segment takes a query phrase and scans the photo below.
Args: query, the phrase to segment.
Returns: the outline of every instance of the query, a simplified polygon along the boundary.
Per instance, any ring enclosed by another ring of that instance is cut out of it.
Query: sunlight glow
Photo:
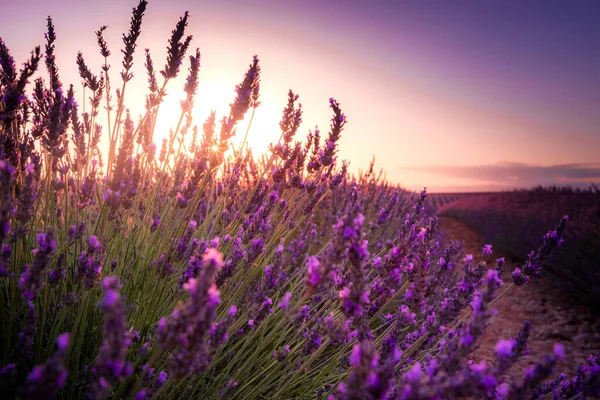
[[[281,134],[279,126],[279,122],[281,118],[280,112],[270,103],[261,103],[255,112],[246,141],[246,145],[256,154],[262,153],[267,151],[270,143],[276,144]],[[250,109],[245,118],[238,125],[236,137],[232,138],[232,144],[238,149],[244,140],[252,114]]]
[[[281,134],[279,126],[282,110],[278,110],[272,103],[266,102],[261,100],[261,104],[256,108],[244,147],[249,147],[255,154],[262,153],[268,150],[269,144],[277,142]],[[229,105],[235,94],[229,87],[212,82],[204,84],[200,87],[196,96],[193,111],[193,124],[198,125],[200,135],[202,135],[202,126],[210,114],[211,110],[216,110],[216,133],[218,134],[221,119],[229,113]],[[180,101],[185,100],[185,92],[172,92],[166,96],[160,107],[154,135],[154,142],[159,146],[163,139],[168,139],[170,130],[176,128],[181,112]],[[252,116],[252,109],[250,109],[243,120],[238,123],[235,137],[229,143],[237,149],[242,145]],[[186,138],[186,146],[191,139],[191,133]]]

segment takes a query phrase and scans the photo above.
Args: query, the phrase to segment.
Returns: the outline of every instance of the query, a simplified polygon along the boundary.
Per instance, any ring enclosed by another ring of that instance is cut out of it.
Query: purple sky
[[[289,88],[298,93],[305,110],[302,136],[317,124],[325,132],[330,116],[328,98],[335,97],[350,121],[341,141],[340,157],[350,160],[352,171],[366,168],[373,154],[390,181],[415,189],[427,186],[431,191],[490,190],[546,184],[584,185],[600,179],[600,0],[529,1],[443,0],[224,0],[219,2],[174,0],[149,2],[134,63],[136,77],[127,103],[135,116],[142,111],[146,83],[143,67],[143,48],[150,48],[158,68],[163,66],[169,32],[186,9],[191,13],[189,32],[195,36],[191,46],[200,48],[202,54],[201,83],[196,110],[199,124],[212,108],[223,114],[254,53],[262,60],[262,102],[249,137],[251,146],[260,151],[277,136],[277,124]],[[93,31],[108,24],[107,39],[112,52],[113,82],[120,69],[121,34],[128,29],[131,9],[138,1],[22,1],[3,4],[0,34],[20,64],[35,44],[43,44],[46,15],[53,16],[58,35],[57,50],[62,79],[82,92],[74,60],[79,49],[97,73],[101,64]],[[171,124],[184,79],[184,73],[171,88],[157,136],[163,137]]]

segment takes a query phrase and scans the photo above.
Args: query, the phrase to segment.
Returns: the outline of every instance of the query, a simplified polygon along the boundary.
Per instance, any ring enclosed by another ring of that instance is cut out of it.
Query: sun
[[[252,108],[248,111],[243,120],[238,123],[235,137],[231,139],[230,144],[237,149],[243,145],[248,147],[256,154],[267,152],[269,144],[277,142],[281,134],[279,123],[282,113],[273,104],[261,99],[261,104],[254,110],[254,114],[252,118]],[[202,132],[202,126],[213,109],[216,113],[216,132],[218,133],[220,120],[229,113],[229,106],[235,95],[228,86],[212,83],[205,83],[199,90],[195,100],[195,104],[192,112],[194,124],[198,125],[200,136]],[[161,104],[154,132],[154,141],[159,147],[163,139],[168,139],[171,130],[175,129],[181,113],[180,102],[185,99],[185,92],[173,92],[165,96]],[[190,141],[191,133],[187,138],[186,143]],[[245,142],[243,142],[247,132],[248,133]]]
[[[238,125],[236,137],[232,138],[232,144],[238,148],[243,142],[247,131],[246,143],[249,148],[256,154],[267,151],[271,143],[275,144],[278,140],[281,134],[279,125],[280,113],[271,103],[262,103],[256,108],[253,119],[251,109],[242,121]]]

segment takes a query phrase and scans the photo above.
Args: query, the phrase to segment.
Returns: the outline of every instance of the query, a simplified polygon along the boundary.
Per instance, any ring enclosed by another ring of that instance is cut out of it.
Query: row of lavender
[[[560,279],[561,284],[581,301],[596,309],[600,309],[600,248],[597,244],[600,240],[600,190],[593,185],[587,189],[555,188],[550,187],[490,194],[484,196],[463,198],[440,209],[440,214],[457,218],[479,233],[487,241],[518,259],[522,259],[529,249],[537,245],[536,239],[543,233],[547,226],[566,212],[570,216],[569,227],[565,232],[565,244],[555,256],[545,264],[547,269]]]
[[[441,209],[449,207],[453,203],[459,200],[469,198],[489,195],[491,193],[479,192],[474,193],[432,193],[428,194],[427,199],[425,204],[426,210],[429,209],[434,213],[438,213]]]
[[[444,206],[453,202],[465,195],[458,194],[429,194],[426,202],[426,206],[434,212],[438,210]]]
[[[0,40],[0,322],[0,388],[3,398],[232,398],[433,399],[465,397],[509,399],[555,395],[563,399],[599,395],[600,354],[590,356],[572,379],[562,375],[544,384],[565,352],[559,345],[516,381],[504,374],[527,349],[529,323],[512,338],[499,338],[494,364],[470,362],[469,357],[493,314],[493,302],[540,273],[543,262],[561,242],[566,217],[544,237],[543,244],[513,276],[513,282],[505,285],[499,277],[504,260],[490,261],[490,246],[459,261],[457,244],[441,245],[437,217],[424,213],[425,192],[412,194],[382,182],[372,170],[355,178],[347,173],[347,163],[338,161],[337,146],[346,119],[335,99],[329,100],[333,115],[327,136],[315,129],[303,142],[294,140],[302,120],[302,108],[291,91],[280,123],[281,139],[260,159],[230,145],[237,123],[259,105],[260,69],[256,56],[238,87],[228,115],[217,124],[214,113],[198,130],[191,116],[199,76],[199,50],[190,57],[179,123],[157,155],[153,137],[156,120],[168,83],[177,77],[192,40],[185,33],[189,14],[179,20],[168,43],[168,60],[158,75],[148,50],[144,56],[150,84],[145,113],[135,125],[123,103],[147,2],[142,0],[134,9],[129,32],[125,34],[120,88],[113,99],[104,26],[96,32],[104,64],[96,76],[80,54],[77,58],[80,74],[90,95],[90,113],[81,113],[72,88],[63,86],[54,57],[56,33],[49,17],[45,51],[36,48],[19,73],[5,43]],[[30,95],[25,89],[43,60],[48,76],[35,79]],[[105,130],[110,144],[107,156],[98,150]],[[106,107],[107,122],[104,129],[98,122],[100,107]]]

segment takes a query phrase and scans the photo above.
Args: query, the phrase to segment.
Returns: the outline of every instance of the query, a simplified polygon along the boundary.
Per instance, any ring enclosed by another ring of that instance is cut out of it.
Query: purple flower
[[[484,260],[488,260],[487,259],[492,253],[492,245],[490,244],[486,244],[482,249],[483,253],[482,256]]]
[[[228,316],[232,317],[236,315],[237,311],[237,307],[234,305],[232,305],[228,311]]]
[[[181,39],[183,38],[188,22],[189,13],[185,12],[183,17],[178,21],[169,41],[167,60],[164,70],[159,71],[167,79],[172,79],[176,77],[179,72],[179,70],[186,52],[193,37],[188,35],[182,43]]]
[[[160,224],[161,219],[159,214],[155,214],[153,217],[153,220],[150,229],[151,232],[155,232],[156,230]]]
[[[391,353],[386,355],[382,359],[377,352],[374,345],[370,341],[365,341],[355,345],[354,344],[349,360],[351,367],[351,372],[347,381],[339,384],[335,399],[345,400],[356,399],[378,399],[382,400],[386,398],[389,390],[393,385],[395,369],[398,358],[398,353],[392,349],[394,343],[388,342],[386,349]]]
[[[558,343],[557,342],[554,346],[554,354],[558,359],[563,360],[565,359],[565,350],[564,346]]]
[[[19,281],[19,286],[23,292],[23,296],[28,300],[33,300],[43,287],[46,274],[46,270],[50,263],[51,258],[56,249],[56,243],[54,237],[54,231],[48,229],[47,233],[37,233],[37,240],[38,248],[32,251],[34,258],[33,263],[25,265],[25,270],[21,275]]]
[[[325,146],[320,155],[320,164],[327,167],[334,162],[334,157],[337,151],[336,148],[336,144],[341,136],[341,132],[346,122],[346,117],[341,110],[338,102],[332,98],[329,99],[330,105],[334,113],[334,117],[332,118],[331,129],[328,137],[326,140]]]
[[[362,355],[361,354],[361,350],[360,345],[356,344],[355,346],[354,344],[349,360],[349,362],[352,367],[357,367],[360,363]]]
[[[320,272],[320,263],[317,257],[312,256],[314,257],[310,257],[307,263],[308,270],[307,271],[307,278],[306,283],[308,287],[312,289],[316,292],[319,285],[321,277]]]
[[[29,231],[28,225],[35,212],[35,204],[38,194],[38,184],[33,162],[28,164],[25,168],[23,183],[20,188],[20,193],[17,198],[17,202],[18,210],[17,208],[16,218],[19,223],[16,234],[19,238],[23,236]]]
[[[100,393],[119,380],[132,374],[132,366],[124,360],[131,341],[131,337],[127,327],[127,322],[125,312],[119,291],[121,286],[117,277],[109,276],[102,280],[102,287],[105,294],[103,300],[98,307],[104,312],[103,325],[103,333],[104,341],[97,359],[93,367],[93,371],[97,379],[96,386],[96,393]]]
[[[290,352],[290,347],[291,346],[287,345],[282,348],[281,348],[274,350],[273,355],[274,358],[281,362],[282,361],[285,359]]]
[[[209,335],[214,334],[222,329],[213,328],[213,322],[216,317],[216,309],[220,302],[220,294],[214,283],[214,278],[217,271],[223,264],[222,254],[212,247],[202,256],[203,262],[197,278],[191,278],[184,286],[189,292],[189,298],[186,303],[177,307],[168,318],[160,319],[156,333],[158,341],[163,348],[171,351],[169,358],[170,370],[174,377],[182,377],[192,372],[202,372],[208,365],[212,352],[208,343]],[[221,340],[225,338],[225,332],[220,335]]]
[[[100,279],[104,260],[104,248],[96,236],[90,236],[87,251],[82,251],[79,256],[76,267],[75,280],[77,282],[84,282],[87,289],[93,288]]]
[[[159,388],[161,386],[166,382],[167,378],[167,372],[165,371],[160,371],[158,375],[154,384],[155,388]]]
[[[512,356],[516,343],[517,342],[513,339],[508,339],[510,340],[501,340],[497,342],[495,349],[496,353],[498,357],[505,357],[507,358]]]
[[[520,268],[515,268],[512,274],[512,278],[515,285],[522,285],[528,282],[529,278],[530,277],[522,273]]]
[[[422,374],[422,368],[420,363],[416,362],[404,375],[403,378],[404,376],[405,381],[413,384],[419,382],[421,378]]]
[[[39,365],[34,367],[27,377],[27,386],[25,392],[25,397],[32,399],[51,398],[55,396],[56,392],[64,387],[68,376],[68,373],[65,367],[65,357],[69,341],[69,333],[60,334],[57,339],[58,351],[43,365]]]
[[[15,363],[11,363],[4,366],[0,368],[0,385],[3,386],[4,384],[15,376],[17,372],[16,365]]]
[[[292,293],[288,292],[286,292],[282,300],[279,305],[283,310],[287,310],[289,305],[289,303],[292,297]]]

